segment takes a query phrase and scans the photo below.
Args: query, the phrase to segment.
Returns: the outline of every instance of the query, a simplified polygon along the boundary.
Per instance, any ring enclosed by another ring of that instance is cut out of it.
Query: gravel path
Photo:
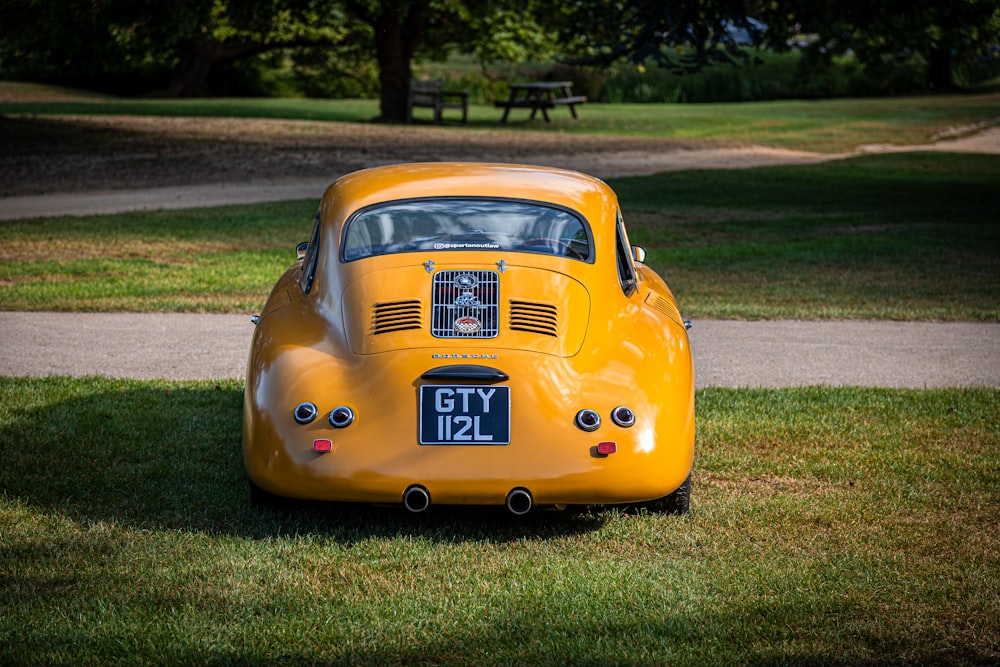
[[[768,387],[821,385],[834,386],[876,386],[912,388],[977,386],[1000,387],[1000,323],[931,323],[847,321],[773,321],[751,322],[698,320],[690,331],[697,373],[697,386]],[[0,312],[0,376],[95,375],[142,379],[210,379],[243,377],[253,326],[248,315]]]

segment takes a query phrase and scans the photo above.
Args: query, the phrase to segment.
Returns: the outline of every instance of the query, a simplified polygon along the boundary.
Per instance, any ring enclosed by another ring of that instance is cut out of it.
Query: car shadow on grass
[[[605,521],[608,513],[588,510],[548,511],[539,509],[518,518],[499,508],[434,507],[416,516],[397,506],[332,503],[296,502],[272,509],[252,509],[241,450],[242,386],[239,382],[153,383],[122,380],[53,378],[40,380],[3,380],[5,389],[28,396],[40,393],[33,408],[11,410],[0,425],[0,455],[5,460],[0,475],[0,487],[8,500],[17,499],[32,511],[61,514],[81,522],[105,522],[142,529],[185,530],[260,539],[296,535],[318,535],[346,544],[373,537],[416,536],[440,542],[501,541],[554,537],[597,530]]]

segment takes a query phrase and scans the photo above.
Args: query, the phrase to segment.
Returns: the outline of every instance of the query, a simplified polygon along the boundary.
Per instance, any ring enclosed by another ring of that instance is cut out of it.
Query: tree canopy
[[[809,35],[808,56],[820,61],[851,51],[869,68],[892,68],[897,61],[920,59],[926,64],[928,88],[950,88],[952,62],[969,59],[1000,40],[1000,4],[992,0],[600,0],[376,0],[97,0],[0,0],[0,77],[33,79],[134,93],[194,96],[227,92],[227,81],[218,75],[226,66],[259,56],[281,58],[312,78],[362,77],[366,71],[376,71],[383,119],[402,121],[414,59],[444,58],[452,50],[473,54],[483,62],[557,59],[602,67],[620,61],[653,62],[676,71],[692,71],[712,62],[747,62],[747,45],[786,49],[793,34]]]
[[[972,60],[1000,43],[1000,3],[994,0],[781,0],[766,6],[760,17],[770,22],[773,40],[778,44],[798,33],[809,36],[807,50],[814,59],[828,60],[836,55],[852,53],[869,69],[890,71],[904,61],[922,60],[928,90],[944,91],[953,88],[953,64]]]
[[[334,49],[346,44],[354,29],[339,11],[338,3],[308,0],[176,0],[167,4],[158,0],[0,0],[0,15],[5,16],[0,28],[0,69],[47,80],[115,87],[143,86],[156,81],[162,85],[161,93],[170,96],[199,96],[211,92],[210,74],[219,66],[278,49],[312,46]]]
[[[669,2],[658,0],[568,0],[560,5],[562,15],[559,21],[561,41],[575,62],[607,66],[622,59],[636,63],[651,61],[662,67],[682,72],[693,71],[713,62],[737,63],[746,61],[748,57],[742,46],[764,44],[767,34],[764,25],[752,17],[759,8],[755,2],[748,0],[676,0]]]

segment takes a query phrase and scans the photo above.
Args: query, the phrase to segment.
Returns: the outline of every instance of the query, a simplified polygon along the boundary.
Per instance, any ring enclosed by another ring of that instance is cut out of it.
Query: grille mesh
[[[447,270],[438,272],[433,276],[432,287],[433,294],[431,334],[440,338],[494,338],[498,333],[499,275],[493,271],[476,271]]]

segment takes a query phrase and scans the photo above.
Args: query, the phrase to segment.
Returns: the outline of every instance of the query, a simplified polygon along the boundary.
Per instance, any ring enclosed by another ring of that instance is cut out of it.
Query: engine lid
[[[589,293],[581,282],[563,273],[543,268],[505,264],[502,273],[492,265],[443,265],[430,271],[421,265],[390,268],[364,274],[351,283],[344,292],[343,315],[352,351],[357,354],[373,354],[403,349],[445,347],[453,351],[493,349],[520,349],[566,357],[578,353],[585,337],[591,306]]]

